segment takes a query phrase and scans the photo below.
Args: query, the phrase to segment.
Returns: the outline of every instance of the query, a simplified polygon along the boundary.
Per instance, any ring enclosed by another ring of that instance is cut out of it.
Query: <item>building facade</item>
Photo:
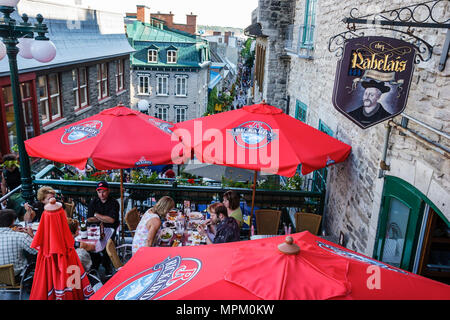
[[[255,64],[252,93],[252,103],[258,103],[263,100],[286,111],[288,104],[286,92],[287,88],[287,77],[289,73],[290,57],[286,54],[285,45],[287,38],[289,26],[293,24],[294,14],[294,1],[287,0],[283,1],[259,1],[259,6],[252,12],[252,24],[244,30],[245,35],[256,39],[255,48]]]
[[[138,110],[141,105],[151,115],[170,122],[179,122],[200,117],[205,113],[207,105],[209,74],[210,56],[208,43],[196,36],[180,31],[168,28],[158,19],[157,23],[144,23],[138,20],[132,21],[126,25],[127,34],[131,44],[136,51],[131,58],[131,105]],[[140,12],[138,7],[138,18]]]
[[[21,21],[19,14],[28,13],[32,24],[37,13],[42,13],[49,30],[48,36],[56,46],[57,54],[54,60],[46,64],[41,63],[33,59],[25,59],[18,55],[19,77],[24,115],[25,140],[96,114],[102,110],[122,104],[129,107],[129,55],[133,51],[126,38],[122,25],[123,17],[118,14],[41,2],[24,0],[19,3],[16,20]],[[0,63],[0,123],[0,150],[2,154],[10,153],[17,141],[8,60],[6,56]]]
[[[330,46],[330,39],[343,32],[350,31],[342,20],[351,14],[369,19],[381,19],[377,13],[384,11],[397,13],[408,7],[403,12],[419,12],[424,6],[417,7],[422,1],[397,1],[391,2],[358,0],[348,1],[320,0],[282,1],[291,2],[295,6],[293,22],[287,29],[283,42],[285,53],[290,56],[286,92],[290,102],[290,115],[352,146],[352,152],[346,162],[314,172],[311,176],[316,188],[326,185],[326,200],[322,228],[326,233],[343,239],[346,247],[392,265],[442,281],[448,281],[450,266],[449,252],[450,190],[449,132],[450,128],[450,65],[447,61],[444,69],[438,64],[449,55],[443,50],[448,29],[436,27],[432,28],[415,27],[414,35],[428,42],[433,48],[429,59],[416,59],[405,109],[400,115],[366,129],[362,129],[337,110],[333,104],[333,92],[339,58]],[[448,22],[450,5],[448,1],[433,1],[427,6],[438,21]],[[409,39],[401,34],[372,25],[368,30],[362,32],[366,35],[390,37],[400,39]],[[274,78],[281,82],[285,78],[272,71],[270,55],[265,52],[264,81]],[[267,8],[273,12],[280,1],[259,1],[259,11]],[[269,33],[261,22],[263,36],[259,44],[265,44],[265,50],[271,50]],[[415,21],[432,22],[426,8]],[[406,32],[407,27],[394,27]]]

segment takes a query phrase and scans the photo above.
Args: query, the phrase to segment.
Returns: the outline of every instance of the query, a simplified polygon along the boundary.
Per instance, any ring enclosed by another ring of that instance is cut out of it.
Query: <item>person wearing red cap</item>
[[[105,228],[112,228],[115,229],[111,238],[114,239],[116,229],[119,225],[119,216],[120,206],[117,200],[111,197],[110,196],[110,191],[108,183],[105,181],[100,181],[97,185],[96,191],[98,196],[91,201],[88,207],[87,222],[92,223],[103,224]],[[100,253],[91,253],[94,268],[97,269],[100,265],[101,262],[105,269],[106,274],[111,274],[111,263],[105,249]]]
[[[110,197],[110,191],[108,183],[105,181],[100,181],[97,185],[96,191],[98,197],[92,200],[88,206],[88,210],[87,221],[90,223],[103,223],[105,227],[112,228],[116,229],[119,224],[119,214],[120,206],[117,200]]]

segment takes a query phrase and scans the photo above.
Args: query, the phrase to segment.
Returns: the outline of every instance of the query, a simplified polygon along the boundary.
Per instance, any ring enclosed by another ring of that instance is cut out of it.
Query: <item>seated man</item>
[[[115,229],[111,238],[114,239],[115,233],[119,223],[119,212],[120,206],[117,200],[113,199],[110,195],[109,185],[106,181],[102,181],[97,184],[96,192],[98,197],[91,201],[88,207],[87,222],[90,223],[103,223],[105,228],[112,228]],[[111,274],[111,263],[108,255],[107,255],[106,249],[99,253],[90,253],[93,261],[93,268],[96,269],[100,266],[101,262],[105,269],[107,275]]]
[[[199,226],[197,229],[199,233],[206,236],[206,240],[207,244],[232,242],[240,240],[240,230],[239,226],[237,222],[234,218],[228,216],[228,210],[223,204],[219,203],[218,205],[214,204],[210,207],[214,206],[212,209],[210,208],[211,220],[210,218],[211,224],[215,225],[215,234],[214,239],[211,239],[207,232],[203,227]]]
[[[119,212],[120,206],[118,201],[109,196],[110,192],[108,183],[106,181],[102,181],[97,184],[96,192],[98,197],[91,201],[88,207],[87,222],[90,223],[103,223],[105,228],[114,228],[115,231],[119,224]]]
[[[16,218],[16,214],[14,210],[8,209],[4,210],[0,210],[0,265],[10,264],[14,264],[14,273],[18,282],[21,271],[27,266],[27,253],[33,257],[37,256],[37,250],[30,248],[33,238],[33,232],[31,228],[22,229],[21,227],[17,232],[10,228],[12,227]]]

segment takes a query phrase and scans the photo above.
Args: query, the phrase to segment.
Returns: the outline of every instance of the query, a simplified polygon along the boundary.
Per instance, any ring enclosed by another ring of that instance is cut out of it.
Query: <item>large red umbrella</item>
[[[286,114],[280,109],[264,103],[244,107],[239,109],[208,116],[175,124],[173,130],[182,140],[187,149],[192,148],[198,160],[203,162],[255,170],[252,205],[252,217],[256,178],[256,170],[288,177],[292,177],[296,172],[298,165],[302,164],[302,174],[307,174],[313,171],[345,160],[351,152],[350,146]]]
[[[30,300],[83,300],[88,298],[94,293],[86,273],[74,248],[74,239],[71,233],[68,225],[65,211],[62,209],[62,205],[53,198],[50,203],[46,205],[40,221],[39,227],[33,239],[31,247],[38,250],[35,272],[32,288],[30,296]]]
[[[352,251],[313,235],[306,231],[291,235],[295,243],[301,250],[296,254],[287,254],[280,252],[280,243],[284,242],[285,236],[255,240],[202,246],[142,248],[107,282],[89,299],[144,300],[154,299],[183,300],[252,300],[256,299],[281,300],[363,299],[450,299],[450,286],[398,269]]]
[[[30,139],[25,141],[25,146],[28,154],[33,157],[43,158],[62,163],[72,165],[80,169],[84,169],[89,158],[93,161],[94,166],[98,169],[116,169],[163,164],[168,164],[180,158],[180,153],[174,154],[172,159],[171,152],[177,144],[177,141],[172,141],[170,128],[172,124],[168,122],[152,117],[123,106],[119,106],[102,111],[95,115]]]
[[[95,115],[30,139],[25,141],[25,146],[28,154],[33,157],[43,158],[62,163],[72,165],[80,169],[84,169],[88,159],[92,159],[94,166],[98,169],[118,169],[139,167],[153,165],[177,163],[182,163],[182,149],[176,148],[179,142],[172,139],[171,123],[155,118],[123,106],[119,106],[101,111]],[[122,225],[123,223],[123,173],[121,169],[121,194],[122,203],[121,207]]]

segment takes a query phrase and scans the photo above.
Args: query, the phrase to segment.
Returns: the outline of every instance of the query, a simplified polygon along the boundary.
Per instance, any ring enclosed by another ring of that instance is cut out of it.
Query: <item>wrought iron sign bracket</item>
[[[439,15],[443,15],[445,7],[449,4],[449,0],[434,0],[390,10],[384,10],[380,12],[367,15],[358,15],[358,9],[354,8],[350,10],[350,17],[344,18],[342,21],[347,24],[347,30],[330,38],[328,48],[330,52],[336,52],[336,56],[341,57],[345,41],[352,38],[365,36],[367,32],[375,30],[386,30],[395,32],[399,34],[401,39],[411,43],[415,46],[417,52],[417,56],[415,60],[416,64],[430,60],[433,52],[433,46],[418,36],[413,34],[415,28],[432,28],[447,29],[446,38],[445,42],[443,46],[438,69],[442,71],[444,70],[450,48],[450,18],[446,17],[439,17]],[[367,27],[362,28],[355,25],[367,25]],[[406,31],[396,28],[407,27]]]

